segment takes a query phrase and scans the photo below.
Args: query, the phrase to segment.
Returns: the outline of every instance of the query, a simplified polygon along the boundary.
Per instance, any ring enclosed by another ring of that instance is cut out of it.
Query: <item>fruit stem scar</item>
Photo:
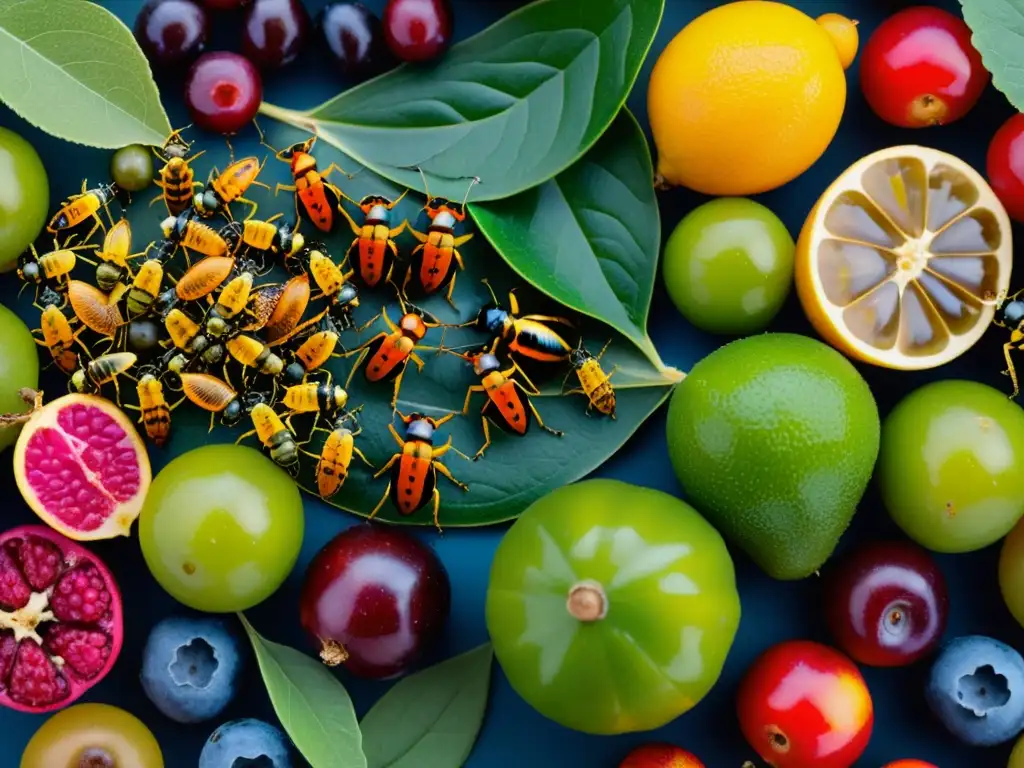
[[[348,660],[349,654],[342,643],[332,639],[325,639],[321,638],[322,647],[319,655],[322,661],[328,666],[333,667],[343,663]]]
[[[604,588],[598,583],[591,580],[584,580],[574,585],[569,591],[567,602],[567,609],[570,615],[579,621],[589,623],[603,619],[607,615],[608,603]]]

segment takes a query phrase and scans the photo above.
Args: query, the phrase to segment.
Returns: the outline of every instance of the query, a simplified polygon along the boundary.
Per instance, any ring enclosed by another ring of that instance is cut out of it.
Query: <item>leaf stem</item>
[[[302,129],[314,134],[318,134],[318,126],[315,120],[306,117],[304,113],[294,110],[284,108],[264,101],[259,108],[258,113],[292,126]]]

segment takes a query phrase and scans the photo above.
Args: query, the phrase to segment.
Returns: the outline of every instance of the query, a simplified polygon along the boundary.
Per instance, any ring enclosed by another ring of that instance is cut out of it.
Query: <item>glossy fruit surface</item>
[[[595,479],[557,488],[528,507],[502,538],[492,564],[486,600],[486,623],[498,661],[513,688],[540,713],[565,726],[589,733],[610,734],[658,728],[693,707],[710,690],[719,676],[738,627],[740,607],[732,561],[720,535],[690,505],[665,493],[612,480]],[[615,649],[615,664],[606,664],[610,647]]]
[[[253,0],[202,0],[203,4],[209,9],[217,11],[229,11],[239,9],[249,4]]]
[[[324,7],[318,19],[318,24],[324,41],[338,65],[339,70],[346,76],[365,77],[382,71],[394,61],[386,43],[382,22],[374,13],[358,2],[334,2]]]
[[[388,678],[404,673],[437,638],[448,618],[451,599],[448,574],[435,553],[412,535],[393,527],[360,525],[347,529],[325,545],[307,568],[300,601],[300,618],[303,627],[324,662],[332,666],[342,663],[352,674],[373,678]]]
[[[905,760],[899,760],[887,764],[882,768],[937,768],[939,767],[929,762],[913,759],[909,759]]]
[[[974,746],[991,746],[1005,742],[1017,736],[1024,727],[1024,697],[1020,693],[1024,688],[1024,660],[1016,650],[996,639],[974,635],[956,638],[945,646],[932,667],[925,687],[925,697],[933,712],[952,734],[965,743]]]
[[[970,349],[987,330],[995,314],[996,299],[1008,289],[1013,258],[1011,224],[1001,203],[982,176],[957,156],[920,146],[896,146],[867,155],[844,171],[819,199],[805,221],[796,250],[796,287],[805,312],[820,335],[847,355],[878,366],[904,370],[928,369],[947,363]]]
[[[971,30],[961,18],[937,7],[915,6],[892,14],[877,27],[862,50],[860,69],[861,87],[870,106],[879,117],[896,126],[912,128],[946,124],[961,118],[976,104],[990,79],[980,55],[971,43]]]
[[[705,768],[704,764],[691,753],[673,745],[656,743],[638,747],[629,753],[619,766],[619,768]]]
[[[204,50],[209,32],[209,22],[204,8],[193,0],[148,0],[136,18],[134,29],[136,39],[149,60],[156,67],[169,69],[187,64]]]
[[[831,38],[838,52],[841,64],[845,71],[851,66],[857,54],[859,42],[858,22],[836,13],[827,13],[815,18],[816,23],[824,29]]]
[[[112,402],[102,397],[76,394],[63,396],[34,411],[19,435],[14,451],[15,479],[25,501],[46,524],[74,540],[96,540],[129,535],[132,524],[140,513],[151,479],[151,467],[144,444],[132,421]]]
[[[772,647],[757,659],[747,672],[738,692],[737,707],[741,729],[746,739],[763,760],[778,768],[850,768],[868,745],[873,726],[873,705],[869,691],[855,664],[840,652],[820,644],[807,641],[788,641]]]
[[[238,768],[249,765],[260,768],[293,768],[291,748],[286,736],[279,728],[255,719],[243,719],[229,722],[215,730],[204,746],[199,759],[198,768]]]
[[[997,130],[990,143],[987,155],[986,170],[990,184],[1012,218],[1018,221],[1024,221],[1024,114],[1016,114],[1010,118]]]
[[[145,724],[131,713],[111,705],[95,703],[85,703],[73,706],[53,715],[42,724],[31,738],[21,758],[20,768],[164,768],[164,760],[157,740]]]
[[[949,604],[945,579],[932,557],[924,550],[908,542],[869,542],[850,553],[828,574],[824,608],[830,630],[839,647],[859,663],[874,666],[900,666],[912,663],[930,652],[938,643],[946,626]]]
[[[808,337],[790,334],[762,334],[732,342],[700,360],[673,393],[667,418],[669,457],[688,498],[712,524],[749,554],[758,565],[776,579],[800,579],[816,572],[827,559],[850,521],[870,477],[877,452],[879,436],[878,410],[867,384],[853,366],[836,351]]]
[[[1024,517],[1006,537],[1002,545],[998,569],[999,584],[1004,601],[1017,622],[1024,627]]]
[[[655,64],[648,89],[648,112],[657,150],[657,172],[662,185],[681,185],[709,195],[748,195],[771,190],[800,175],[818,159],[832,141],[840,122],[846,103],[846,81],[842,59],[828,28],[793,7],[779,3],[743,0],[720,5],[693,20],[667,45]]]
[[[764,206],[746,198],[720,198],[704,204],[690,212],[677,226],[666,244],[662,263],[665,285],[677,309],[695,326],[712,333],[731,334],[750,334],[764,329],[781,308],[792,286],[794,241],[779,218]]]
[[[306,43],[311,25],[308,14],[300,0],[254,0],[246,11],[243,29],[242,48],[243,54],[260,68],[275,69],[288,64],[296,59]]]
[[[236,133],[250,123],[256,114],[262,99],[262,81],[258,71],[247,58],[231,52],[216,52],[203,55],[194,63],[187,76],[185,90],[185,102],[195,123],[203,129],[227,135]]]
[[[392,53],[400,59],[409,62],[423,62],[432,60],[442,55],[451,44],[453,35],[453,13],[449,0],[388,0],[382,16],[386,42]]]
[[[110,172],[112,180],[122,189],[131,192],[138,192],[148,187],[153,182],[153,161],[152,154],[148,148],[141,145],[136,144],[124,147],[116,151],[112,156]]]
[[[79,545],[43,526],[30,524],[0,534],[0,704],[22,712],[43,713],[66,707],[103,679],[117,660],[123,641],[123,618],[120,592],[110,572],[99,559]]]
[[[297,560],[303,537],[304,523],[300,493],[290,477],[257,450],[240,445],[207,445],[179,455],[159,472],[152,484],[139,520],[139,538],[146,563],[157,582],[175,599],[196,610],[211,612],[234,612],[248,609],[270,596],[286,578]]]
[[[42,230],[49,214],[49,185],[46,171],[38,154],[32,145],[15,132],[0,126],[0,186],[5,192],[0,198],[0,272],[10,270],[16,265],[18,258]]]
[[[1006,535],[1024,514],[1024,410],[997,390],[973,381],[947,380],[929,383],[906,396],[888,415],[882,427],[882,439],[876,475],[884,504],[895,522],[913,539],[930,550],[953,553],[973,551],[989,545]]]
[[[18,394],[22,388],[38,390],[39,360],[36,345],[30,330],[15,313],[0,304],[0,389],[0,413],[5,414],[25,413],[31,405]],[[0,428],[0,453],[15,443],[22,427],[19,423]]]
[[[1010,756],[1007,768],[1024,768],[1024,737],[1021,737],[1016,743]]]
[[[165,716],[182,723],[195,723],[218,716],[237,694],[243,667],[244,651],[238,631],[227,618],[208,616],[174,616],[163,619],[151,630],[143,652],[141,683],[146,695]]]

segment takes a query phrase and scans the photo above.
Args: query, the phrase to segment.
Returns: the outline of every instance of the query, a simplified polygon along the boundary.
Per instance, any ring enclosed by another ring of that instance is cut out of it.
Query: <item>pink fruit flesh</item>
[[[48,712],[68,705],[105,676],[118,656],[122,640],[122,613],[119,593],[107,568],[83,548],[44,526],[25,526],[0,535],[0,705],[27,712]]]
[[[117,504],[131,500],[139,491],[141,477],[135,445],[131,437],[110,416],[99,409],[82,404],[73,404],[61,410],[57,418],[59,429],[44,426],[31,435],[26,451],[25,476],[32,490],[47,512],[70,528],[81,531],[95,530],[109,519]]]

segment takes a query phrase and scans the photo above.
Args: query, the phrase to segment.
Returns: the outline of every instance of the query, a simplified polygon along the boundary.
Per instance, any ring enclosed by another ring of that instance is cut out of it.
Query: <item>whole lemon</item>
[[[785,4],[760,0],[741,0],[712,9],[692,21],[666,47],[653,69],[648,94],[649,118],[658,152],[658,186],[683,185],[705,194],[743,196],[774,189],[801,174],[821,156],[835,135],[845,107],[846,93],[844,62],[852,60],[850,36],[831,13],[821,23]]]

